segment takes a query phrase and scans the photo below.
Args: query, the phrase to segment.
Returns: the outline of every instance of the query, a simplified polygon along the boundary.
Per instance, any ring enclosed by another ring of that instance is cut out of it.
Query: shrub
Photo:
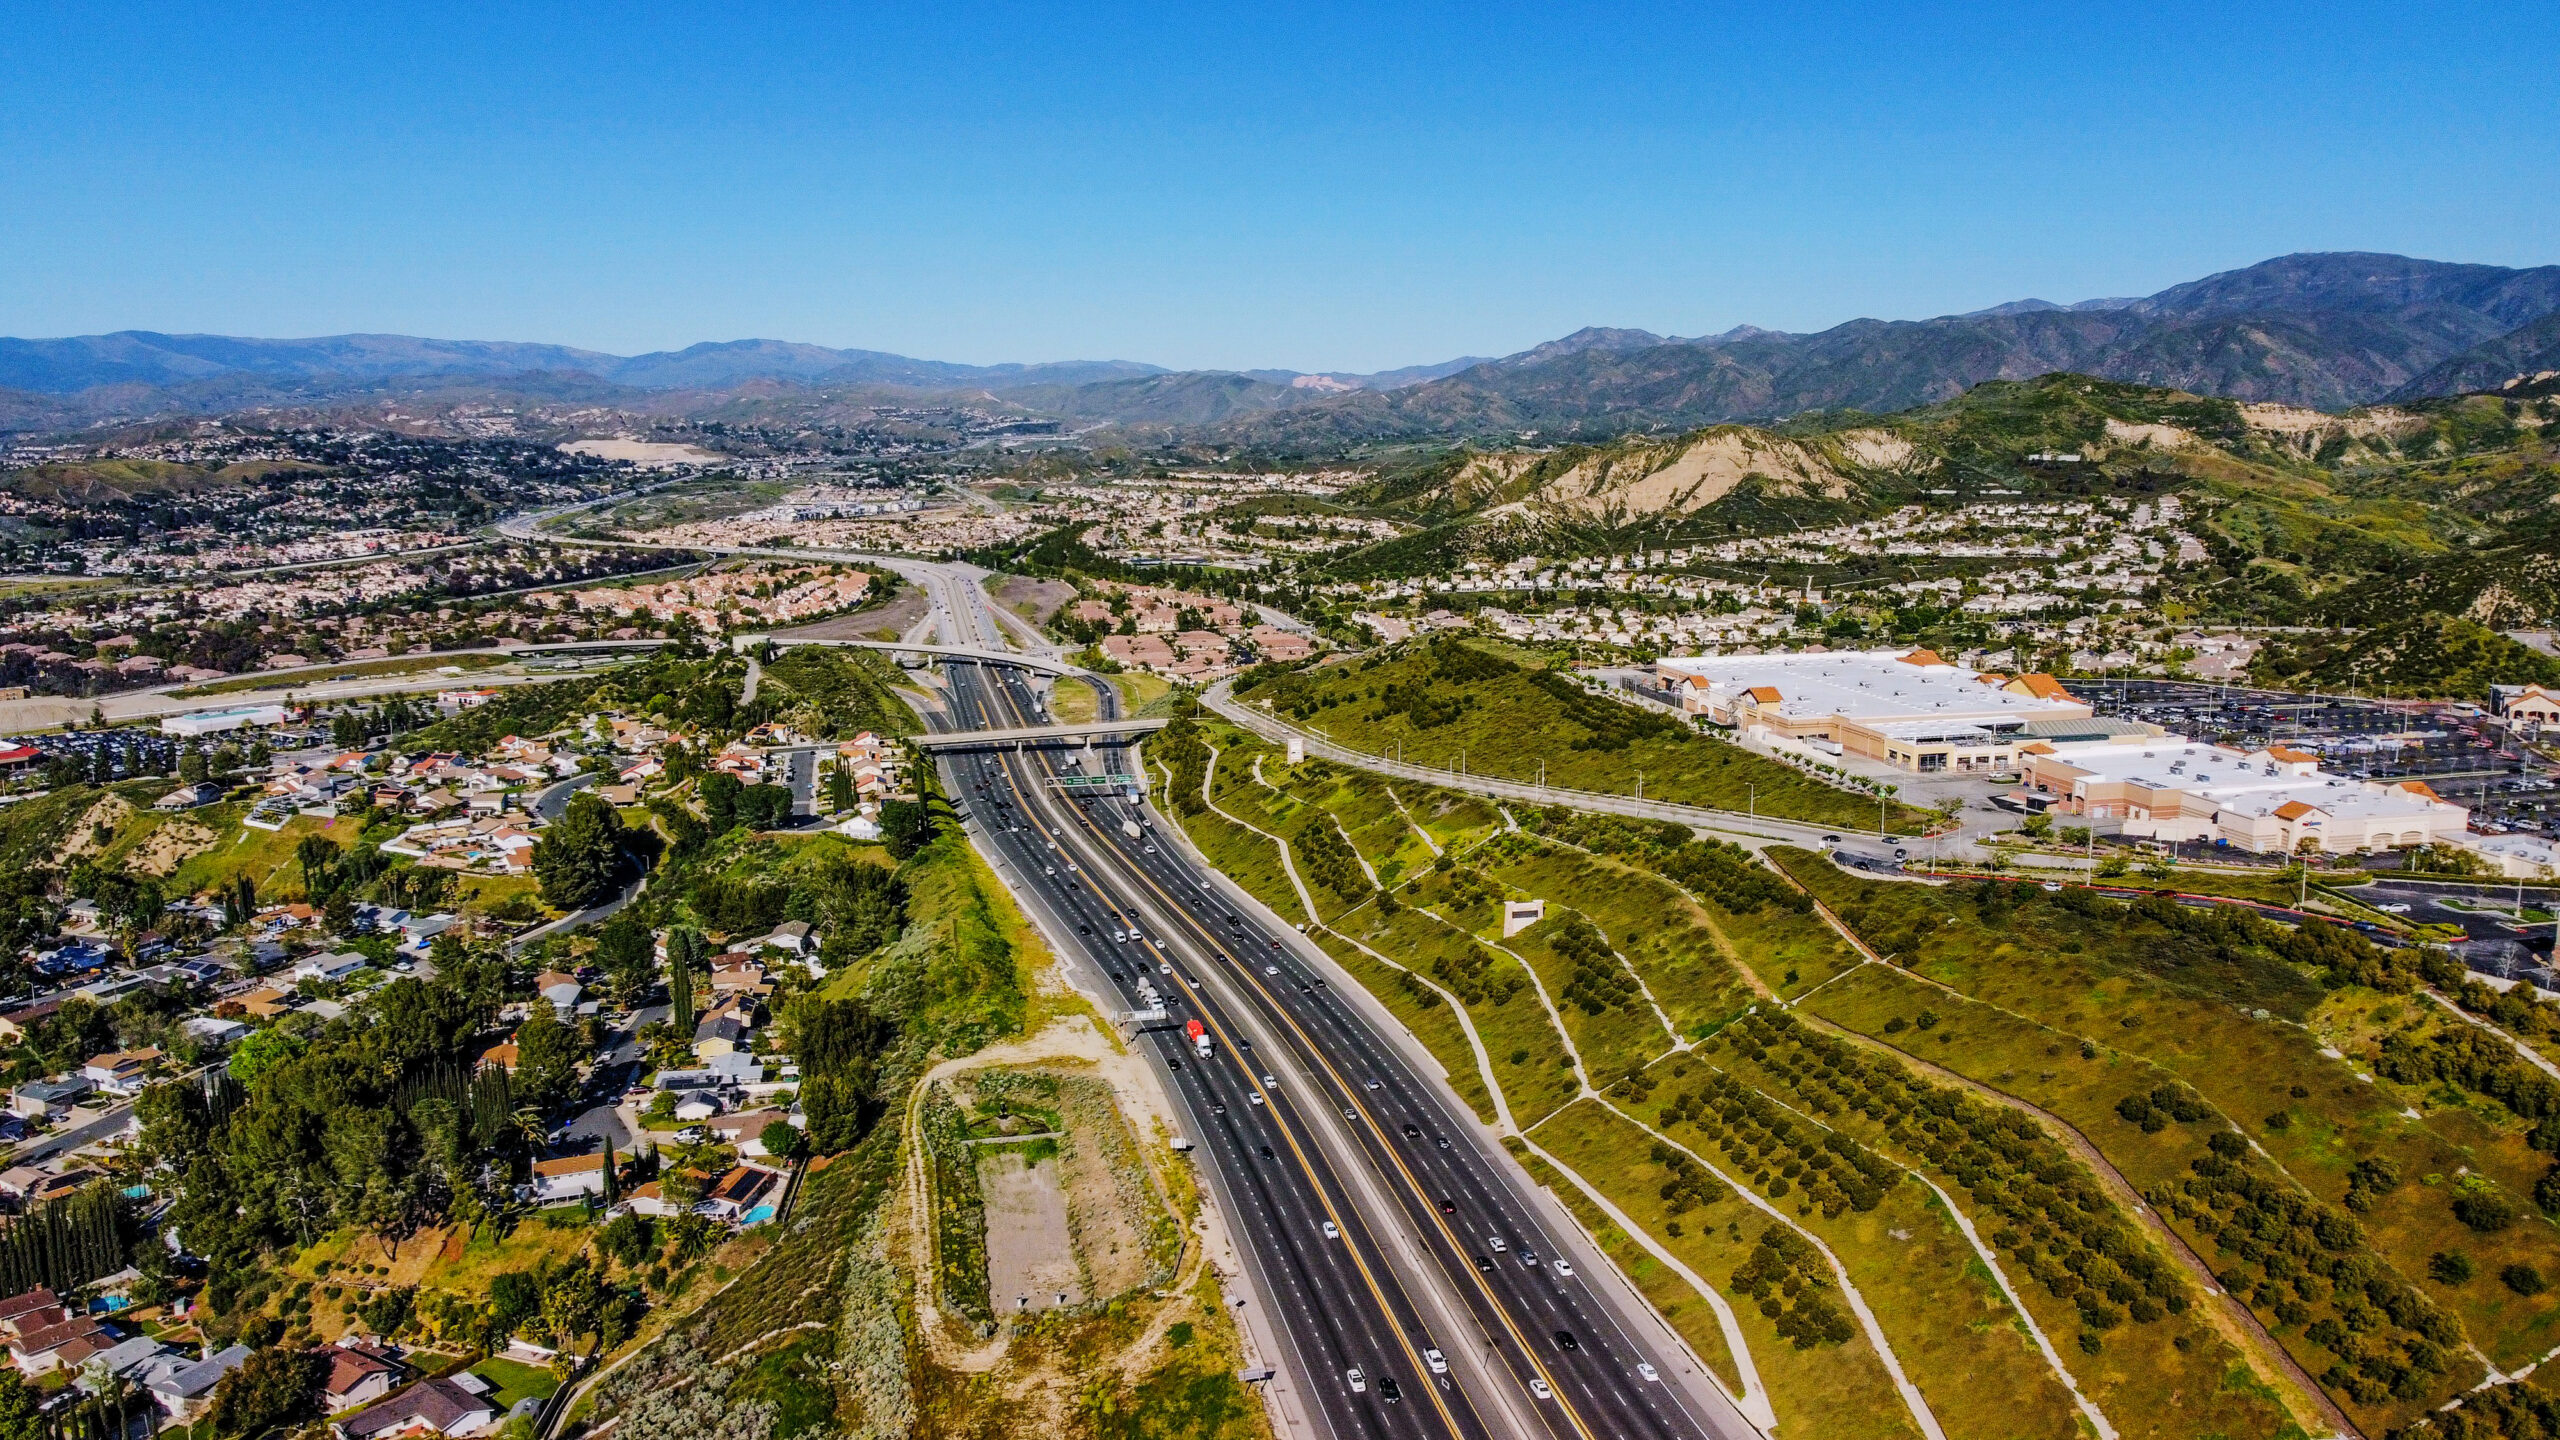
[[[2532,1296],[2540,1293],[2547,1287],[2544,1278],[2534,1266],[2524,1263],[2515,1263],[2501,1270],[2500,1279],[2509,1289],[2521,1296]]]

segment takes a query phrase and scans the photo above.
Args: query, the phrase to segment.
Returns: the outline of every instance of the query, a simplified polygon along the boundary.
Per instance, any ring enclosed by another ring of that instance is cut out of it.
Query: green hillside
[[[1925,816],[1908,806],[1846,791],[1697,731],[1673,717],[1587,694],[1578,680],[1559,672],[1526,668],[1470,642],[1444,638],[1405,645],[1348,665],[1263,677],[1237,696],[1356,750],[1491,777],[1643,797],[1669,802],[1761,814],[1847,828],[1874,829],[1881,814],[1897,832],[1916,833]]]

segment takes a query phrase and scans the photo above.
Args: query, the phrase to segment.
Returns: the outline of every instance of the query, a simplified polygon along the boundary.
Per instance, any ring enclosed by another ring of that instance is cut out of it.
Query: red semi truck
[[[1185,1033],[1197,1056],[1205,1058],[1211,1054],[1211,1039],[1202,1022],[1196,1019],[1186,1022]]]

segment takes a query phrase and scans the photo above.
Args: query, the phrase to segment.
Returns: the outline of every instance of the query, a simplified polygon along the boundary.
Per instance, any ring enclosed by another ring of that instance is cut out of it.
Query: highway
[[[1060,745],[939,754],[938,770],[977,845],[1091,988],[1124,1013],[1162,1005],[1166,1017],[1139,1030],[1133,1046],[1155,1066],[1239,1250],[1286,1397],[1301,1414],[1275,1414],[1276,1429],[1306,1422],[1331,1437],[1520,1437],[1524,1440],[1756,1440],[1756,1431],[1684,1353],[1674,1358],[1655,1336],[1661,1322],[1594,1266],[1607,1264],[1554,1228],[1517,1163],[1493,1145],[1443,1082],[1410,1059],[1379,1025],[1386,1018],[1308,942],[1193,861],[1146,807],[1119,797],[1067,799],[1051,782],[1123,763],[1123,746],[1103,740],[1080,752]],[[925,592],[943,645],[996,653],[1027,639],[1033,668],[1054,669],[1056,648],[989,604],[975,568],[816,550],[727,552],[860,561],[891,567]],[[1027,666],[946,654],[946,730],[1016,729],[1048,722]],[[1193,1053],[1181,1027],[1196,1018],[1210,1034],[1210,1054]],[[1116,696],[1103,690],[1103,720],[1117,719]]]
[[[1052,761],[1008,752],[964,752],[941,757],[941,776],[970,818],[972,834],[1028,907],[1050,919],[1045,929],[1130,1011],[1146,1008],[1142,982],[1164,997],[1168,1020],[1143,1034],[1135,1047],[1152,1061],[1197,1150],[1279,1337],[1291,1389],[1331,1437],[1488,1437],[1495,1435],[1461,1387],[1434,1383],[1424,1351],[1457,1342],[1433,1336],[1354,1199],[1306,1128],[1294,1091],[1265,1082],[1214,1003],[1179,980],[1173,952],[1152,940],[1111,940],[1128,931],[1132,909],[1113,887],[1070,857],[1076,838],[1046,791]],[[993,720],[1001,695],[971,664],[952,666],[952,721],[973,727]],[[1196,1017],[1215,1035],[1210,1058],[1192,1055],[1179,1027]]]
[[[1421,1071],[1336,984],[1331,963],[1306,953],[1304,939],[1227,900],[1159,829],[1153,812],[1120,798],[1066,800],[1047,783],[1059,775],[1112,764],[1118,748],[1104,745],[1089,763],[1056,749],[952,757],[947,769],[1020,880],[1083,882],[1059,898],[1094,939],[1137,925],[1145,939],[1104,947],[1105,971],[1136,1009],[1135,980],[1147,968],[1181,999],[1174,1021],[1198,1015],[1219,1039],[1211,1067],[1255,1090],[1262,1068],[1235,1065],[1236,1041],[1253,1032],[1271,1036],[1320,1093],[1312,1098],[1265,1090],[1266,1105],[1210,1114],[1208,1153],[1226,1188],[1240,1188],[1251,1248],[1288,1244],[1315,1216],[1280,1205],[1266,1214],[1252,1194],[1270,1164],[1213,1129],[1284,1125],[1311,1098],[1324,1108],[1312,1127],[1345,1149],[1366,1206],[1344,1206],[1366,1234],[1392,1233],[1443,1317],[1462,1313],[1467,1365],[1448,1393],[1491,1388],[1478,1405],[1502,1430],[1542,1437],[1751,1437],[1750,1425],[1682,1359],[1669,1360],[1653,1340],[1650,1315],[1631,1315],[1584,1272],[1560,1272],[1555,1261],[1573,1253],[1549,1227],[1514,1161],[1489,1149],[1475,1123],[1438,1079]],[[1030,676],[1013,666],[949,665],[956,724],[1018,725],[1038,717]],[[1314,1372],[1314,1393],[1356,1359],[1326,1353],[1322,1335],[1301,1365]],[[1321,1147],[1293,1140],[1319,1189],[1340,1192]],[[1392,1374],[1409,1389],[1415,1373],[1388,1350],[1365,1375]],[[1428,1343],[1458,1355],[1446,1319]]]

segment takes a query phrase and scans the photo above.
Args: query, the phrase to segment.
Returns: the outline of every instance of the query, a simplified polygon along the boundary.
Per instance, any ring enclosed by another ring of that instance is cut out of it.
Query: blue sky
[[[756,335],[967,361],[1126,357],[1170,365],[1357,370],[1516,350],[1591,323],[1687,334],[1949,313],[2018,298],[2135,294],[2293,250],[2368,249],[2515,265],[2560,262],[2560,11],[2536,6],[1613,6],[1472,4],[1437,6],[414,6],[12,5],[0,27],[0,334],[57,335],[134,328],[280,336],[369,331],[570,343],[623,353]]]

